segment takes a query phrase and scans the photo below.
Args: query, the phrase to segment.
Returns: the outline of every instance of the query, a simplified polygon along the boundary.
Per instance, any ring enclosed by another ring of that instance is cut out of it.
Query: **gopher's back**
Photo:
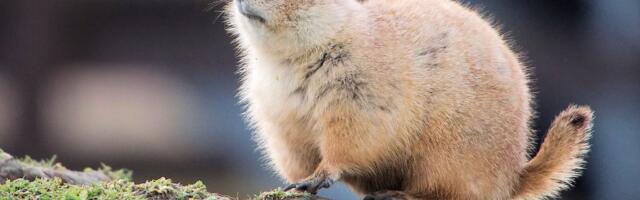
[[[454,188],[469,198],[506,199],[518,183],[519,174],[527,159],[527,151],[529,142],[530,96],[524,67],[499,34],[481,17],[456,3],[448,1],[424,1],[420,0],[390,1],[375,0],[366,3],[375,27],[372,39],[382,47],[365,49],[371,59],[383,59],[379,63],[394,63],[379,68],[392,67],[396,73],[384,74],[377,78],[383,80],[397,78],[405,92],[398,94],[415,107],[406,107],[408,113],[419,113],[424,126],[414,131],[406,131],[406,138],[420,138],[408,148],[421,149],[410,152],[413,159],[408,173],[420,175],[405,185],[427,186],[435,189]],[[381,188],[369,188],[362,186],[365,194]],[[468,194],[472,190],[477,194]],[[395,62],[388,62],[391,57]]]

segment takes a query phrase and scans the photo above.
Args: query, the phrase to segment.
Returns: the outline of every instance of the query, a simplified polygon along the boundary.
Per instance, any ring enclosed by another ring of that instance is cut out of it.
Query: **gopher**
[[[541,199],[555,197],[578,176],[587,152],[593,115],[587,106],[571,106],[557,116],[536,156],[529,158],[532,141],[531,119],[533,114],[527,69],[499,32],[476,12],[455,1],[445,0],[232,0],[226,7],[229,31],[235,36],[242,63],[240,71],[243,76],[240,97],[246,108],[246,117],[256,132],[255,138],[274,170],[291,185],[287,189],[315,193],[320,189],[330,187],[335,181],[342,181],[367,200],[386,199]]]

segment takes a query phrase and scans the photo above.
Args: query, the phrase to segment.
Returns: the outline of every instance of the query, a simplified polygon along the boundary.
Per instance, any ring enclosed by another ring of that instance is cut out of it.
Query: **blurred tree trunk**
[[[22,0],[9,4],[11,12],[10,16],[15,17],[8,26],[11,34],[3,45],[7,52],[9,52],[7,60],[9,65],[9,74],[17,80],[20,93],[18,98],[21,103],[19,106],[22,110],[17,117],[20,123],[18,126],[17,141],[8,144],[10,149],[37,156],[38,152],[42,152],[46,146],[42,137],[42,89],[45,85],[56,58],[56,43],[58,24],[56,20],[58,9],[62,3],[58,0],[50,0],[46,1],[36,0]]]

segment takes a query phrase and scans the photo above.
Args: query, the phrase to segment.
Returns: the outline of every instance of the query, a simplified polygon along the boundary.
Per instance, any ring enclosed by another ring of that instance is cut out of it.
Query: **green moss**
[[[98,171],[102,172],[113,180],[119,180],[117,179],[128,180],[132,180],[133,171],[126,169],[121,169],[115,170],[111,167],[103,163],[100,168],[96,170],[91,168],[85,168],[84,170],[85,172],[90,171]]]
[[[34,159],[29,156],[25,156],[24,158],[18,159],[20,162],[30,166],[47,168],[62,169],[66,169],[60,163],[56,162],[57,156],[54,155],[53,157],[49,159],[39,160]]]
[[[223,196],[207,192],[206,186],[201,182],[185,186],[172,182],[170,179],[162,178],[140,184],[136,184],[131,181],[132,171],[124,169],[116,170],[107,165],[103,164],[99,169],[86,168],[84,172],[96,171],[101,172],[110,177],[112,181],[97,183],[90,185],[74,185],[64,183],[62,179],[57,178],[53,179],[42,179],[38,178],[32,181],[22,179],[12,180],[8,180],[0,185],[0,200],[21,200],[25,199],[42,200],[145,200],[149,199],[154,200],[166,199],[173,200],[232,200]],[[55,156],[50,159],[42,160],[37,160],[27,156],[16,160],[22,164],[28,166],[58,170],[67,170],[63,165],[56,161]],[[8,159],[12,157],[4,153],[0,148],[0,159]]]
[[[103,164],[99,169],[86,168],[84,172],[101,172],[111,178],[112,181],[96,183],[89,185],[78,185],[66,184],[61,178],[47,179],[37,178],[33,180],[19,179],[0,182],[0,200],[108,200],[221,200],[232,200],[232,198],[208,192],[206,186],[200,181],[190,185],[182,185],[174,183],[170,179],[162,178],[139,184],[132,183],[132,171],[124,169],[115,170],[107,165]],[[56,161],[55,156],[50,159],[42,160],[37,160],[27,156],[27,157],[15,160],[21,165],[56,170],[67,170],[63,165]],[[12,159],[11,155],[5,153],[0,148],[0,160]],[[267,196],[260,199],[274,199]],[[282,198],[286,197],[281,195]]]
[[[312,199],[312,195],[306,192],[305,193],[291,192],[284,191],[281,187],[272,191],[262,193],[254,198],[254,200],[274,200],[295,199]]]
[[[205,186],[202,182],[184,186],[174,183],[169,179],[161,178],[156,180],[137,185],[130,181],[124,180],[120,180],[84,186],[65,184],[59,179],[38,179],[31,181],[20,179],[6,182],[0,186],[0,200],[38,199],[45,200],[131,200],[164,199],[187,200],[193,199],[214,200],[231,199],[216,194],[208,193]]]
[[[24,156],[26,157],[18,159],[18,161],[26,165],[36,167],[48,168],[56,170],[65,170],[68,169],[60,163],[56,161],[56,155],[49,159],[38,160],[34,159],[29,156]],[[99,169],[85,168],[84,170],[85,172],[90,171],[98,171],[103,173],[113,180],[123,179],[126,180],[132,180],[132,171],[127,169],[121,169],[115,170],[111,167],[103,163]],[[0,148],[0,154],[2,151]]]
[[[220,199],[220,197],[215,195],[210,194],[207,190],[205,185],[199,181],[194,184],[190,185],[182,186],[178,184],[172,183],[172,181],[163,177],[159,179],[151,181],[135,186],[134,189],[147,198],[156,199],[208,199],[206,200]]]
[[[59,179],[38,179],[31,181],[20,179],[11,181],[8,181],[1,185],[0,186],[0,199],[3,200],[33,199],[52,200],[94,200],[111,199],[134,200],[143,200],[144,198],[134,193],[132,189],[133,184],[123,180],[87,186],[81,186],[65,184]]]

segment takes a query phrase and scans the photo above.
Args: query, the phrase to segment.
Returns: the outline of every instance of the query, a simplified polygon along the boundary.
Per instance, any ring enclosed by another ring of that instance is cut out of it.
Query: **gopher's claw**
[[[333,185],[334,181],[327,178],[314,178],[298,183],[292,184],[286,187],[285,187],[284,191],[288,191],[294,189],[297,191],[303,192],[307,192],[313,194],[317,194],[318,190],[331,187]]]

